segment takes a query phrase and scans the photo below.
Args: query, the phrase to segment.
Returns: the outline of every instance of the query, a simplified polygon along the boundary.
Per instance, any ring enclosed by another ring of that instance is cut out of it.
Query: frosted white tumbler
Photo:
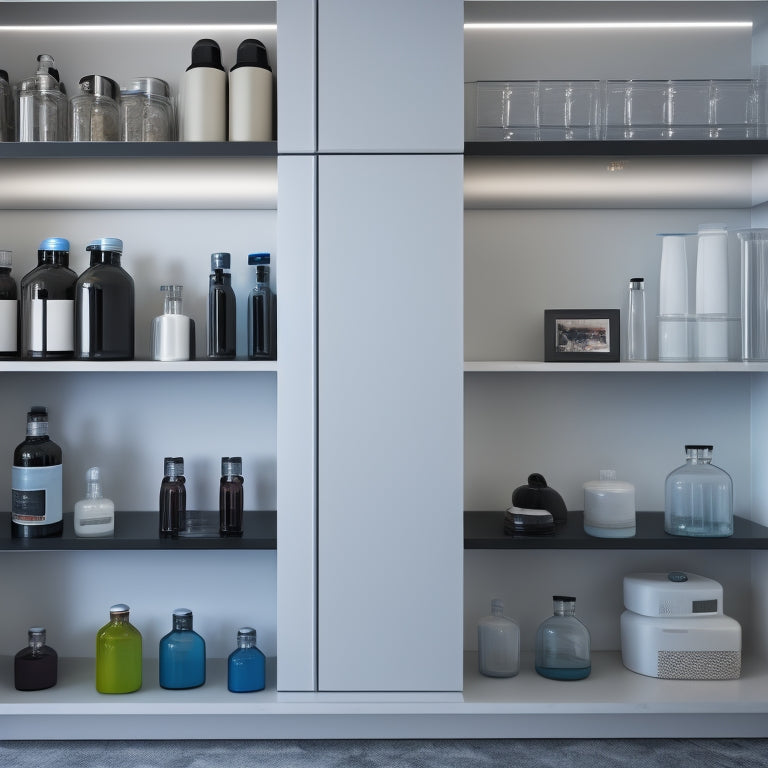
[[[697,256],[696,289],[697,339],[698,343],[697,358],[701,360],[728,361],[728,287],[727,232],[723,224],[704,224],[699,227]],[[714,315],[720,317],[706,317]]]
[[[688,314],[688,272],[685,240],[687,235],[683,233],[661,233],[662,245],[659,290],[659,361],[684,361],[688,359],[688,322],[686,318]]]

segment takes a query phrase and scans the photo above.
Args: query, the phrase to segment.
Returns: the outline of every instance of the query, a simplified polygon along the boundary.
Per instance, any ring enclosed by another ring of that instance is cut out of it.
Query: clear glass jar
[[[67,139],[68,112],[66,92],[60,81],[58,71],[55,67],[53,57],[47,54],[40,54],[37,58],[37,69],[34,75],[21,81],[17,87],[18,110],[17,121],[18,142],[63,141]]]
[[[685,445],[686,463],[669,474],[665,484],[665,532],[680,536],[725,537],[733,534],[733,501],[732,480],[728,473],[711,463],[713,445]]]
[[[119,141],[119,86],[115,81],[107,77],[96,75],[88,75],[79,80],[80,94],[70,100],[70,137],[72,141]]]
[[[518,623],[503,614],[504,607],[501,599],[494,599],[491,603],[491,615],[482,618],[478,623],[478,667],[481,674],[492,677],[513,677],[519,673],[520,665],[520,631]]]
[[[566,596],[553,596],[554,615],[542,622],[537,631],[535,658],[535,668],[537,673],[544,677],[556,680],[578,680],[588,677],[591,671],[590,636],[587,627],[575,617],[575,598]]]
[[[149,77],[134,79],[121,86],[120,115],[120,140],[131,142],[147,142],[170,141],[175,139],[175,117],[168,83],[158,78]]]

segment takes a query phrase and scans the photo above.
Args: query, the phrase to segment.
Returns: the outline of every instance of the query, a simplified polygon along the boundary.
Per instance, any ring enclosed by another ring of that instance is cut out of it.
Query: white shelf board
[[[526,373],[601,372],[624,373],[693,373],[716,372],[741,373],[768,373],[768,363],[726,362],[672,362],[642,361],[611,363],[576,363],[529,361],[518,361],[465,361],[464,371],[470,373],[490,373],[499,372]]]
[[[87,373],[91,372],[140,373],[158,373],[179,372],[202,373],[242,372],[246,373],[261,372],[277,372],[277,361],[221,360],[198,359],[191,361],[163,362],[148,360],[116,361],[82,361],[78,360],[52,361],[4,360],[0,362],[0,373],[18,372],[31,373]]]

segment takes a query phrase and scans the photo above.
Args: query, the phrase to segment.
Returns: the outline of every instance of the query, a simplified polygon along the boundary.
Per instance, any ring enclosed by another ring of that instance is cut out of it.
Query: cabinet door
[[[318,657],[320,690],[458,690],[461,686],[462,511],[462,162],[459,156],[332,156],[319,159],[318,357],[319,361],[318,494]]]
[[[318,0],[318,147],[321,152],[410,151],[423,152],[454,152],[463,150],[463,43],[462,38],[463,2],[458,0]]]

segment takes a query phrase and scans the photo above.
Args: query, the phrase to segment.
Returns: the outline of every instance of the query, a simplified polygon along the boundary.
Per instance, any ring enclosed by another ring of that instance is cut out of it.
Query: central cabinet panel
[[[325,691],[361,690],[446,691],[461,689],[462,500],[462,209],[460,156],[337,156],[319,158],[318,357],[319,361],[318,494],[318,629],[319,689]]]

